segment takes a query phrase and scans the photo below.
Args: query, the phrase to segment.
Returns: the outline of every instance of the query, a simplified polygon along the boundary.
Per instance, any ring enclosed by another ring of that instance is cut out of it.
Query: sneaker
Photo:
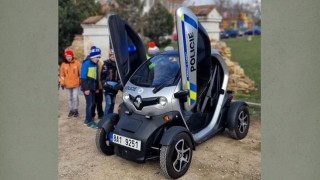
[[[74,115],[74,111],[70,111],[68,115],[69,118],[73,116]]]
[[[77,110],[75,110],[73,116],[74,117],[79,117],[79,114]]]
[[[87,127],[94,128],[94,129],[98,129],[98,127],[95,122],[92,122],[88,124]]]
[[[86,119],[83,124],[84,125],[89,127],[91,124],[91,123],[95,122],[93,121],[88,123],[87,124]]]

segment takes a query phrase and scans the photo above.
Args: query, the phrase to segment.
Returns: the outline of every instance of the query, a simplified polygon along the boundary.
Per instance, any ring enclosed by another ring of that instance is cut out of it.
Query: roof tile
[[[215,5],[202,5],[200,6],[189,6],[189,9],[197,16],[207,16],[215,7]]]

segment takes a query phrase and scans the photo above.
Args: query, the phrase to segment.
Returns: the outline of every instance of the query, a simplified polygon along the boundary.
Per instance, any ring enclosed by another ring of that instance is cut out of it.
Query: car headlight
[[[165,106],[167,103],[168,102],[166,97],[160,97],[159,101],[159,105],[160,104],[163,106]]]
[[[124,92],[123,96],[125,100],[129,100],[130,98],[130,97],[129,93],[125,92]]]

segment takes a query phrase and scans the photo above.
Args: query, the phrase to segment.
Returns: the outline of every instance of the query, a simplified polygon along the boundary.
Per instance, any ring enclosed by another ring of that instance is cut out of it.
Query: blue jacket
[[[90,59],[85,59],[82,64],[80,77],[81,81],[81,90],[84,91],[89,90],[94,91],[98,89],[99,89],[98,84],[99,77],[98,74],[98,65],[97,63],[93,63]]]

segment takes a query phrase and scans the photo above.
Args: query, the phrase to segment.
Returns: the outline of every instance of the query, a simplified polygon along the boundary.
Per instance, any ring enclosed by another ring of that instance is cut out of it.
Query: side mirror
[[[181,90],[179,91],[175,93],[174,92],[174,97],[183,101],[184,102],[188,101],[187,100],[187,96],[189,93],[189,91],[187,90]]]

